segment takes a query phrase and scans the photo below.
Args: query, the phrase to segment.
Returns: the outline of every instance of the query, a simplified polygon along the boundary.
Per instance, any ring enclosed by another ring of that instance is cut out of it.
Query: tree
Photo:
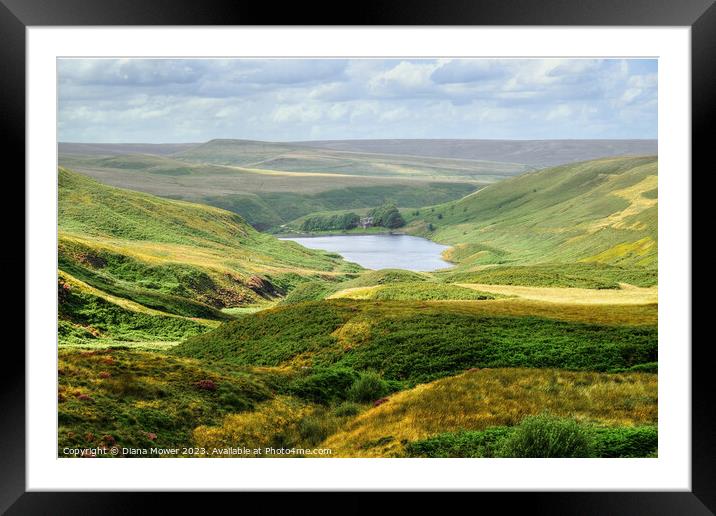
[[[373,221],[374,225],[393,229],[405,225],[405,221],[396,206],[392,204],[387,204],[373,209],[368,212],[368,216],[373,217]]]

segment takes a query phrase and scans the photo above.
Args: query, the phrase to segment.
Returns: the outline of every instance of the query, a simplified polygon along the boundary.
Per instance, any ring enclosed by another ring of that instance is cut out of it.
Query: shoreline
[[[383,235],[406,235],[410,236],[408,233],[391,231],[360,232],[352,232],[354,231],[344,232],[332,231],[308,233],[282,233],[270,234],[278,239],[297,238],[314,238],[326,236],[360,236]]]

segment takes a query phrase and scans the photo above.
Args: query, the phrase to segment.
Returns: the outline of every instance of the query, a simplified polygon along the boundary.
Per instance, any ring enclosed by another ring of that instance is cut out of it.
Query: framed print
[[[3,447],[3,509],[12,515],[84,508],[103,513],[141,507],[134,491],[211,492],[312,491],[468,491],[496,497],[513,496],[545,513],[710,514],[714,509],[714,432],[704,349],[692,340],[691,169],[707,156],[706,127],[713,113],[715,9],[710,1],[665,5],[634,1],[615,7],[555,1],[525,6],[520,2],[395,6],[366,5],[353,19],[311,18],[308,13],[216,2],[130,5],[66,1],[61,9],[42,2],[3,2],[3,109],[9,153],[17,155],[26,193],[25,261],[6,259],[7,270],[25,270],[25,356],[8,369]]]

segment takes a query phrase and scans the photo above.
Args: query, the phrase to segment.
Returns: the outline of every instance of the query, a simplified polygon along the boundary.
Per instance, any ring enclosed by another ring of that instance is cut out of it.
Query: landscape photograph
[[[57,60],[57,456],[61,458],[658,458],[658,96],[657,59],[447,58],[70,58]]]

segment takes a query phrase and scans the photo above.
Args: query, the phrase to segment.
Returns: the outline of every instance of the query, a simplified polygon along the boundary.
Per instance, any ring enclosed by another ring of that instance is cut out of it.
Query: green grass
[[[323,278],[339,281],[360,268],[328,253],[307,249],[292,242],[285,242],[257,232],[235,214],[215,208],[166,199],[106,186],[61,168],[59,174],[58,264],[60,276],[73,285],[73,293],[61,316],[80,325],[94,327],[108,341],[147,342],[176,341],[207,328],[186,318],[225,320],[233,318],[222,309],[270,304],[303,282]],[[82,330],[62,324],[60,336],[62,342],[73,343],[92,339]]]
[[[334,287],[326,282],[320,281],[312,281],[300,285],[294,289],[283,299],[282,303],[289,304],[298,303],[308,301],[316,301],[322,299],[327,295],[333,291]]]
[[[437,273],[436,276],[445,282],[535,286],[540,287],[567,287],[597,289],[614,289],[619,288],[619,283],[625,283],[641,287],[647,287],[656,285],[658,281],[658,271],[654,268],[640,268],[616,266],[601,264],[573,263],[575,264],[548,264],[524,266],[496,266],[474,271]]]
[[[657,263],[657,202],[654,191],[657,180],[657,157],[628,157],[603,159],[561,166],[528,173],[493,184],[460,200],[421,209],[418,216],[407,211],[408,224],[407,230],[442,243],[459,246],[453,256],[463,269],[477,265],[596,262],[622,266],[655,268]]]
[[[372,286],[398,283],[415,282],[430,281],[432,277],[425,273],[414,272],[400,269],[379,269],[381,270],[368,271],[353,279],[344,282],[340,285],[340,289],[347,288],[368,287]]]
[[[288,305],[243,318],[240,322],[229,322],[208,333],[189,338],[172,351],[178,355],[239,365],[279,366],[299,364],[318,367],[344,367],[359,371],[372,370],[380,372],[386,379],[415,383],[455,374],[471,367],[544,367],[578,370],[608,371],[657,361],[657,332],[655,327],[602,325],[553,320],[539,317],[506,317],[463,312],[459,306],[432,305],[419,302],[362,302],[323,301]]]
[[[58,250],[58,263],[60,270],[89,285],[110,295],[133,301],[146,307],[181,316],[220,319],[227,319],[217,308],[225,305],[218,295],[217,286],[211,277],[199,268],[177,264],[150,265],[118,253],[111,253],[91,247],[61,241]],[[249,299],[255,299],[254,293],[250,291]],[[90,263],[101,264],[101,267],[93,267]],[[71,252],[79,250],[81,258],[77,258],[78,254]]]
[[[509,368],[472,368],[461,374],[440,379],[391,394],[379,404],[374,404],[325,441],[324,445],[332,447],[338,457],[404,457],[406,445],[448,433],[480,432],[493,428],[519,426],[527,418],[544,414],[576,421],[583,425],[609,427],[627,427],[656,425],[658,413],[658,384],[656,375],[643,373],[606,373],[513,367]],[[488,437],[472,443],[474,449],[495,442]],[[462,448],[464,453],[471,443],[467,442]]]
[[[60,344],[82,344],[97,341],[102,342],[106,340],[135,342],[154,341],[179,341],[187,337],[209,330],[205,324],[184,318],[152,313],[144,313],[125,308],[82,289],[74,282],[61,280],[58,304],[58,337]]]
[[[374,290],[370,295],[370,299],[385,301],[396,301],[400,300],[411,301],[446,300],[478,300],[497,299],[499,295],[482,292],[469,288],[462,287],[455,285],[449,285],[424,282],[412,282],[408,283],[396,283],[382,286]]]
[[[204,261],[210,266],[221,267],[239,273],[247,273],[269,267],[282,267],[295,270],[303,268],[325,271],[339,269],[343,262],[319,252],[309,250],[290,242],[284,242],[257,232],[236,214],[215,208],[179,201],[168,200],[141,193],[106,186],[80,175],[61,169],[59,173],[59,210],[58,224],[61,236],[69,236],[88,245],[104,242],[109,245],[128,247],[132,243],[134,253],[145,255],[145,260],[165,256],[173,250],[177,261],[184,264]]]
[[[406,456],[411,457],[436,458],[493,458],[502,455],[506,440],[512,436],[519,427],[495,427],[480,431],[467,431],[441,434],[429,438],[411,442],[406,445]],[[595,457],[608,458],[633,458],[653,456],[657,453],[658,443],[658,433],[656,425],[650,425],[631,427],[599,427],[583,425],[591,440],[591,455]]]

